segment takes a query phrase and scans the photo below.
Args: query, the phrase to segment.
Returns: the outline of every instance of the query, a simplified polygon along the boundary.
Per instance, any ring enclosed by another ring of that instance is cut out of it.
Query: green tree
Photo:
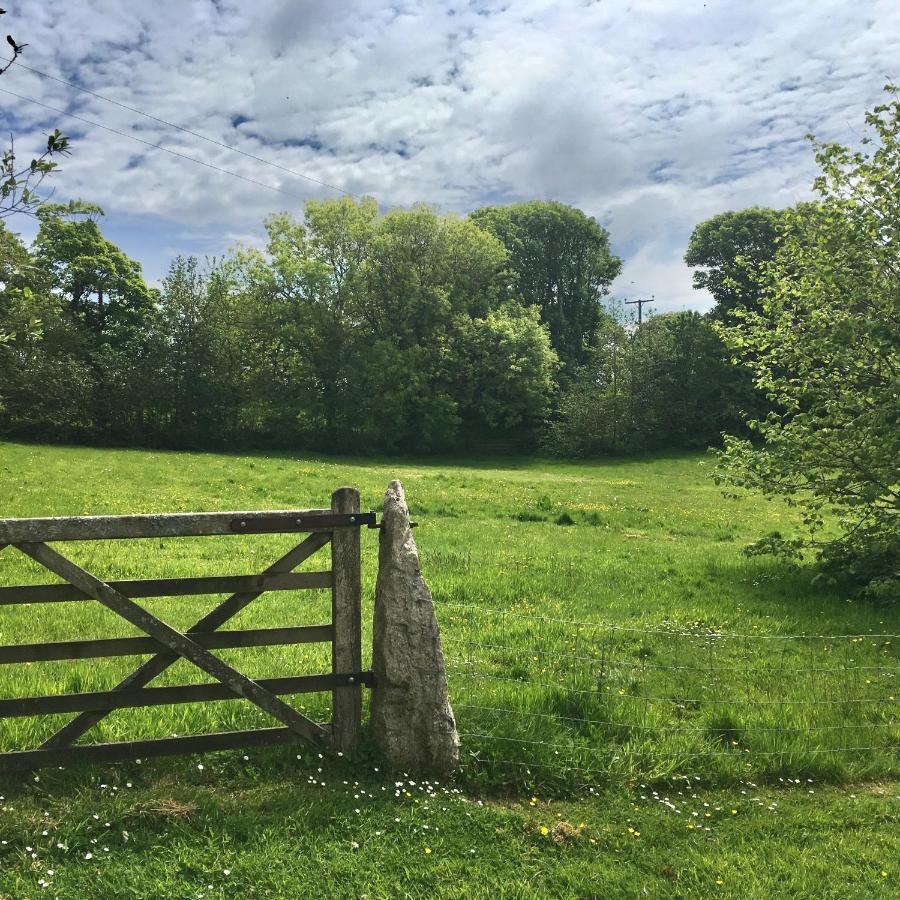
[[[65,303],[50,290],[50,282],[19,238],[0,223],[0,430],[7,434],[58,439],[82,437],[86,432],[87,402],[93,390],[91,374],[81,359],[82,343],[67,314]]]
[[[543,445],[550,454],[565,457],[593,457],[623,452],[631,448],[633,431],[631,415],[633,404],[632,378],[633,368],[631,363],[632,343],[626,327],[610,315],[606,315],[598,327],[587,362],[579,368],[561,392],[555,416],[548,426]]]
[[[77,337],[79,360],[91,367],[93,386],[90,413],[83,426],[108,440],[135,442],[142,440],[149,411],[146,406],[148,379],[153,377],[149,336],[155,332],[155,300],[158,293],[146,286],[139,263],[131,259],[103,235],[98,222],[104,214],[98,206],[77,201],[64,205],[43,205],[37,212],[41,225],[32,249],[33,260],[48,280],[52,294],[65,300],[71,332]]]
[[[638,326],[608,318],[601,327],[590,359],[563,392],[556,417],[547,436],[547,449],[559,455],[588,456],[669,448],[694,448],[720,444],[723,430],[740,430],[747,411],[758,403],[748,373],[732,364],[729,352],[714,331],[709,319],[694,312],[681,312],[654,316]]]
[[[241,400],[242,415],[253,409],[254,432],[272,441],[275,430],[294,441],[335,449],[370,448],[385,451],[430,451],[454,448],[465,436],[524,435],[538,428],[552,392],[556,358],[548,343],[546,329],[520,305],[501,309],[507,254],[501,242],[471,221],[439,214],[425,204],[379,217],[374,201],[345,199],[308,204],[302,224],[282,215],[268,221],[269,241],[265,253],[244,250],[234,255],[234,307],[242,327],[242,345],[255,348],[242,366],[252,390]]]
[[[692,233],[685,259],[687,265],[696,269],[693,275],[693,287],[708,290],[717,303],[712,312],[715,318],[728,319],[739,306],[756,311],[760,310],[761,290],[758,278],[758,269],[772,259],[776,253],[779,231],[785,219],[785,212],[768,208],[754,207],[748,209],[721,213],[697,225]]]
[[[764,269],[759,310],[738,311],[736,323],[719,326],[732,352],[752,369],[756,384],[777,404],[776,411],[750,423],[763,443],[730,437],[720,460],[719,476],[725,483],[783,497],[803,512],[804,534],[792,539],[770,534],[755,549],[797,553],[811,547],[824,559],[896,596],[900,554],[900,259],[900,103],[897,88],[889,87],[889,101],[866,116],[875,136],[857,153],[837,144],[815,143],[815,155],[822,172],[813,185],[820,199],[815,208],[792,212],[776,258]],[[836,533],[826,522],[834,516]]]
[[[462,421],[453,365],[458,322],[489,311],[497,301],[506,254],[500,242],[470,223],[423,206],[378,217],[375,201],[345,199],[308,203],[302,224],[283,214],[267,221],[269,240],[265,253],[246,249],[232,255],[235,326],[241,329],[243,347],[251,349],[242,366],[246,389],[240,402],[242,425],[268,442],[279,438],[334,449],[434,449],[454,442]]]
[[[358,203],[348,196],[336,200],[308,202],[306,206],[303,226],[284,222],[281,230],[288,244],[272,246],[274,262],[290,275],[294,298],[293,318],[311,339],[307,351],[310,366],[308,403],[305,417],[317,441],[332,449],[350,449],[359,436],[361,365],[363,358],[356,340],[358,328],[364,316],[364,270],[377,229],[378,207],[373,198],[364,198]]]
[[[645,449],[660,447],[703,448],[720,444],[725,431],[743,433],[747,416],[760,406],[760,399],[754,390],[749,372],[733,364],[729,352],[708,318],[692,311],[654,315],[634,333],[631,359],[633,392],[633,418],[636,444]]]
[[[40,280],[40,271],[35,265],[27,249],[18,235],[12,232],[0,220],[0,293],[0,344],[7,343],[29,330],[39,337],[41,322],[35,292],[36,282]]]
[[[453,354],[457,362],[457,386],[455,392],[465,430],[470,434],[486,437],[515,435],[521,444],[530,444],[545,422],[556,385],[555,378],[559,368],[559,360],[551,344],[547,327],[540,322],[538,309],[514,303],[508,303],[480,318],[460,318],[457,323]]]
[[[131,259],[102,234],[98,221],[104,214],[100,206],[72,200],[68,205],[46,204],[39,209],[38,214],[41,224],[34,246],[35,261],[51,278],[55,289],[65,296],[72,314],[98,337],[111,340],[118,329],[141,326],[143,319],[152,307],[155,296],[143,280],[141,264]]]
[[[228,278],[221,264],[214,260],[204,268],[195,257],[178,256],[171,264],[162,286],[156,319],[156,334],[148,338],[155,361],[155,371],[145,388],[155,409],[152,429],[159,439],[170,445],[199,448],[224,445],[236,432],[237,404],[243,372],[240,356],[236,351],[241,339],[234,329]]]
[[[450,448],[458,442],[463,424],[463,407],[468,385],[460,369],[465,365],[458,351],[467,323],[490,312],[499,295],[507,253],[499,241],[470,222],[439,214],[432,208],[421,204],[410,210],[394,210],[380,219],[365,267],[365,288],[360,295],[362,320],[356,345],[364,349],[357,357],[363,365],[364,377],[360,379],[357,408],[365,413],[370,439],[386,450],[434,450]],[[385,429],[384,409],[390,410],[391,424]]]
[[[587,360],[602,317],[602,300],[621,268],[621,260],[611,252],[608,232],[578,209],[555,202],[534,201],[503,207],[495,206],[478,209],[471,214],[471,220],[500,239],[509,254],[508,296],[540,310],[542,321],[548,325],[554,349],[570,374]]]

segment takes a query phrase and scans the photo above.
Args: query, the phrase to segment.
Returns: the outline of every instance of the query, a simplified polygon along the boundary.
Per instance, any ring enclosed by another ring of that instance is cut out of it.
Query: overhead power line
[[[295,177],[303,179],[350,197],[361,200],[361,195],[355,194],[342,188],[248,152],[185,127],[145,112],[139,109],[106,96],[59,77],[28,66],[19,61],[17,67],[76,90],[170,128],[177,130],[218,147],[237,154]]]
[[[82,122],[144,145],[151,148],[163,151],[177,157],[269,190],[288,196],[300,201],[304,201],[308,198],[260,181],[172,149],[135,136],[76,114],[55,107],[33,98],[0,87],[2,92],[21,100],[32,103],[59,114]]]

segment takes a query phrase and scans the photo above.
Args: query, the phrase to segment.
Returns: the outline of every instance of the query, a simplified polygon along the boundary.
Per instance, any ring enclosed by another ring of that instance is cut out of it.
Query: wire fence
[[[464,765],[472,772],[493,780],[590,782],[612,778],[647,778],[700,774],[717,780],[768,774],[831,778],[896,776],[900,741],[900,706],[896,696],[900,662],[896,634],[735,633],[665,621],[644,627],[561,618],[515,610],[435,599],[453,705],[459,727]]]

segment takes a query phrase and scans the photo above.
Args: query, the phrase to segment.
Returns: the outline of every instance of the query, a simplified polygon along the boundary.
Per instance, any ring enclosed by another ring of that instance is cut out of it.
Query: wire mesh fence
[[[828,634],[730,633],[696,623],[663,622],[644,627],[556,618],[525,611],[435,600],[465,764],[470,772],[492,780],[589,782],[595,780],[666,777],[698,773],[717,780],[766,774],[834,778],[896,775],[900,728],[897,682],[899,668],[896,634]]]

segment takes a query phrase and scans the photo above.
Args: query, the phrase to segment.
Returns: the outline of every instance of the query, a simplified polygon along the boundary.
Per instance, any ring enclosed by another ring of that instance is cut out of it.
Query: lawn
[[[896,892],[897,751],[900,735],[895,698],[900,611],[855,600],[841,586],[813,581],[813,571],[741,554],[743,545],[766,531],[792,529],[792,511],[756,498],[726,499],[708,476],[713,461],[701,454],[577,464],[530,460],[377,461],[286,456],[187,454],[0,444],[0,516],[326,507],[333,487],[352,483],[361,489],[364,509],[376,508],[389,478],[402,478],[418,528],[422,569],[434,592],[462,743],[463,769],[451,786],[398,788],[366,746],[355,765],[285,749],[42,773],[37,781],[3,783],[0,896],[32,896],[44,878],[58,896],[353,896],[874,896]],[[291,545],[290,535],[72,544],[73,558],[110,579],[248,573],[261,570]],[[89,735],[95,741],[269,725],[262,713],[233,701],[116,712]],[[131,627],[92,603],[0,608],[0,644],[135,634]],[[0,667],[0,697],[108,689],[137,659]],[[234,628],[327,622],[329,591],[265,595],[238,616]],[[222,651],[254,677],[311,673],[329,668],[324,648],[300,647]],[[31,748],[66,718],[4,720],[0,749]],[[197,597],[146,602],[174,625],[188,625],[216,601]],[[48,581],[36,566],[8,548],[0,554],[0,584]],[[364,619],[370,622],[377,534],[364,531]],[[315,717],[328,718],[328,695],[302,695],[296,702]],[[190,668],[178,663],[157,681],[160,685],[197,681]]]

